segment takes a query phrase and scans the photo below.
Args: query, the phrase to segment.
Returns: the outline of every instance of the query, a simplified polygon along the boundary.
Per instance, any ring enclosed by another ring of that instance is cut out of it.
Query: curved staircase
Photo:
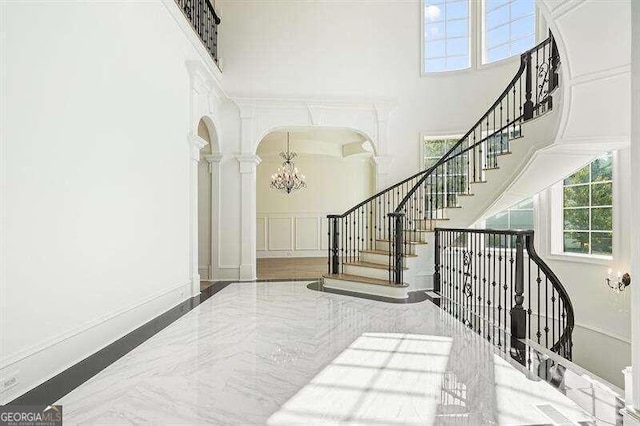
[[[554,107],[554,92],[559,86],[559,55],[553,36],[550,32],[548,38],[522,54],[519,68],[505,89],[491,106],[459,141],[430,167],[372,196],[340,215],[329,215],[329,271],[323,278],[323,286],[332,289],[399,299],[407,298],[410,291],[430,291],[435,299],[443,298],[455,304],[464,302],[471,308],[472,316],[464,320],[474,327],[480,322],[484,328],[507,328],[506,309],[524,311],[521,299],[525,293],[522,280],[506,280],[507,261],[505,256],[505,280],[496,280],[496,276],[485,285],[505,292],[503,302],[480,298],[460,278],[472,273],[468,267],[474,255],[491,259],[491,252],[465,246],[470,241],[463,228],[474,223],[505,187],[522,169],[533,152],[551,143],[558,114],[548,114]],[[573,328],[573,310],[562,285],[534,251],[532,234],[512,235],[508,238],[520,241],[519,248],[509,246],[511,266],[523,256],[526,242],[529,258],[538,269],[537,280],[542,274],[553,289],[553,313],[556,299],[562,299],[562,312],[558,301],[558,315],[565,319],[564,328]],[[449,241],[450,245],[443,245],[437,231],[439,227],[457,228],[458,235],[464,242]],[[460,258],[447,267],[455,276],[446,281],[439,258],[453,252]],[[487,306],[494,316],[497,308],[500,324],[479,314],[475,308]],[[525,315],[540,317],[541,313],[529,308]],[[513,337],[526,338],[520,330],[511,330]],[[557,349],[555,338],[547,347]],[[524,274],[524,265],[520,265],[519,274]],[[507,289],[511,294],[511,303],[508,303]],[[539,326],[536,333],[545,333]]]

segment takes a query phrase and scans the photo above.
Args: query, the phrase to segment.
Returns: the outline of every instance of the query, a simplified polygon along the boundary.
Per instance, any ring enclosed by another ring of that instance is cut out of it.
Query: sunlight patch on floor
[[[453,339],[447,337],[389,333],[365,333],[357,339],[267,421],[268,425],[317,424],[342,422],[356,424],[410,424],[421,425],[433,423],[436,415],[442,381],[447,365]]]

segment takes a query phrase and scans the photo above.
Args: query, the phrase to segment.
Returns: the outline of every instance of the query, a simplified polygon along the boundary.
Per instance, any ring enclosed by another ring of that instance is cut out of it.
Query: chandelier
[[[290,152],[289,144],[289,132],[287,132],[287,146],[286,153],[281,151],[280,156],[285,160],[282,165],[283,166],[277,169],[276,173],[271,176],[271,182],[270,187],[277,190],[280,190],[288,194],[296,190],[301,189],[306,187],[305,176],[299,173],[298,169],[292,161],[297,155],[295,152]]]

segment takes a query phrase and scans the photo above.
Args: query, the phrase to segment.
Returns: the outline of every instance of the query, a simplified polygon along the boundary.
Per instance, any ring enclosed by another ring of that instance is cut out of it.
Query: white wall
[[[228,1],[218,1],[224,27],[220,43],[221,54],[224,60],[225,88],[234,97],[324,100],[338,99],[351,101],[373,99],[390,99],[396,104],[389,120],[388,146],[377,154],[394,156],[389,169],[389,185],[416,172],[419,166],[419,135],[421,131],[438,134],[444,130],[454,134],[466,131],[498,96],[515,73],[519,63],[517,58],[476,71],[465,71],[445,76],[420,77],[420,42],[421,8],[419,0],[408,1],[366,2]]]
[[[631,250],[627,230],[634,226],[631,219],[631,201],[628,195],[632,192],[631,169],[628,148],[615,152],[613,175],[614,182],[613,195],[614,208],[613,217],[613,254],[610,259],[602,259],[557,253],[557,249],[552,249],[552,237],[561,242],[562,218],[561,183],[544,191],[537,197],[535,230],[536,248],[540,255],[560,279],[570,296],[574,309],[576,326],[574,337],[573,361],[618,386],[623,387],[622,369],[630,364],[631,350],[631,328],[630,319],[632,286],[620,294],[613,293],[605,283],[608,269],[612,269],[615,277],[617,271],[630,272]]]
[[[0,403],[7,402],[173,306],[191,295],[189,186],[191,158],[187,135],[194,130],[190,122],[190,78],[184,61],[200,58],[165,4],[159,1],[147,2],[2,2],[3,97],[5,101],[2,142],[3,198],[2,307],[0,359],[0,378],[17,377],[19,384],[0,396]]]
[[[294,160],[296,165],[306,178],[307,188],[288,194],[270,188],[270,176],[281,166],[282,160],[272,154],[263,158],[257,169],[257,243],[258,257],[304,257],[327,256],[327,214],[341,213],[370,196],[374,192],[373,167],[369,159],[353,159],[301,153],[299,157]]]

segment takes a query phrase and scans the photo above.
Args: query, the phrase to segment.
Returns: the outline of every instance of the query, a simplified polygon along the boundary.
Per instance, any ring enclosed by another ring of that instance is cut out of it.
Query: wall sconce
[[[617,292],[622,292],[626,287],[630,285],[631,279],[629,273],[621,274],[620,270],[617,273],[617,279],[614,281],[612,278],[612,270],[609,268],[607,277],[605,281],[609,288]]]

